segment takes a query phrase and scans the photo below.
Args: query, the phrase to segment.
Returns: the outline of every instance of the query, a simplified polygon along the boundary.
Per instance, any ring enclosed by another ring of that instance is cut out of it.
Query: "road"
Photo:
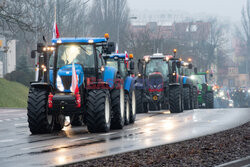
[[[31,135],[28,128],[26,110],[22,109],[0,109],[0,157],[1,167],[8,166],[52,166],[59,165],[96,158],[129,151],[151,147],[164,144],[172,143],[211,134],[239,126],[250,121],[250,109],[214,109],[212,110],[202,109],[186,111],[179,114],[170,114],[169,111],[155,112],[151,112],[147,114],[138,114],[136,124],[127,126],[122,130],[115,130],[108,133],[90,134],[85,127],[76,127],[67,126],[60,132],[51,134],[37,135]]]

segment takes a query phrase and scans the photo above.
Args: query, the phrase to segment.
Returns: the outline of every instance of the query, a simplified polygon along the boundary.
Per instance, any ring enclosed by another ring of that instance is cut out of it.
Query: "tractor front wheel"
[[[32,134],[39,134],[48,133],[52,132],[54,124],[54,119],[53,115],[49,113],[48,106],[48,98],[49,92],[45,89],[35,88],[31,87],[29,91],[28,100],[28,108],[27,106],[28,114],[27,112],[29,128]]]

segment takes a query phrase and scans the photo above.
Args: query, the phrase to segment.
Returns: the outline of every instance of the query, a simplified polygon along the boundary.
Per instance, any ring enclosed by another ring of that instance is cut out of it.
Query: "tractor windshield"
[[[206,83],[206,79],[205,75],[193,75],[193,77],[192,78],[198,82],[196,83],[202,84]]]
[[[84,68],[94,68],[94,49],[93,45],[89,45],[71,44],[63,44],[65,45],[60,45],[58,48],[58,56],[57,67],[60,68],[66,65],[72,64],[73,63],[80,64],[84,66]]]
[[[163,76],[165,80],[167,78],[168,70],[168,64],[162,59],[151,59],[146,65],[146,75],[149,76],[149,74],[156,72],[160,72]]]
[[[126,65],[124,61],[124,59],[115,60],[113,59],[108,59],[106,62],[107,66],[112,67],[113,67],[118,70],[118,60],[120,65],[119,67],[120,67],[119,71],[122,77],[125,77],[126,75],[127,70]]]

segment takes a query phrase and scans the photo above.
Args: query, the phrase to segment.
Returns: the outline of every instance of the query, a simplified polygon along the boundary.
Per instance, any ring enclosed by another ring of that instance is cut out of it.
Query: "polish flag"
[[[116,52],[118,55],[119,51],[118,44],[116,42]]]
[[[78,80],[75,67],[74,62],[72,65],[72,91],[74,94],[78,94],[79,92],[78,84]]]
[[[129,57],[127,51],[125,51],[125,65],[126,63],[128,69],[129,66],[129,62],[128,64],[129,60]]]
[[[56,22],[54,22],[53,31],[53,39],[61,37],[60,36],[59,32]]]

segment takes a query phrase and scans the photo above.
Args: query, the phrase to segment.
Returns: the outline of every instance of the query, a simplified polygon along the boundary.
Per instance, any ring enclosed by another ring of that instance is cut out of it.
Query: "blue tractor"
[[[134,86],[135,79],[132,77],[134,68],[133,56],[131,53],[126,59],[126,54],[120,54],[113,54],[105,56],[104,57],[105,63],[107,67],[112,67],[116,69],[115,75],[116,73],[116,79],[115,84],[117,84],[118,83],[121,88],[122,89],[115,89],[111,90],[110,94],[111,98],[112,110],[115,114],[121,112],[121,114],[117,115],[113,115],[119,119],[120,119],[120,116],[123,116],[124,124],[127,125],[130,123],[134,123],[134,122],[136,118],[136,100]],[[114,123],[116,127],[121,128],[122,126],[121,124],[117,125]],[[112,126],[112,121],[111,124]]]
[[[53,45],[50,46],[39,43],[37,46],[37,50],[31,51],[31,56],[34,58],[37,52],[39,55],[39,75],[37,81],[31,83],[28,98],[28,121],[30,130],[32,134],[49,133],[54,130],[59,131],[64,127],[65,116],[70,116],[70,121],[71,125],[82,125],[82,123],[86,123],[89,132],[108,132],[110,127],[117,128],[121,128],[124,120],[122,119],[117,119],[121,111],[112,111],[110,93],[115,87],[115,82],[117,75],[117,69],[110,66],[106,66],[103,57],[115,51],[115,46],[113,42],[108,42],[109,35],[105,33],[105,38],[58,38],[52,40]],[[123,89],[121,86],[115,89]]]

